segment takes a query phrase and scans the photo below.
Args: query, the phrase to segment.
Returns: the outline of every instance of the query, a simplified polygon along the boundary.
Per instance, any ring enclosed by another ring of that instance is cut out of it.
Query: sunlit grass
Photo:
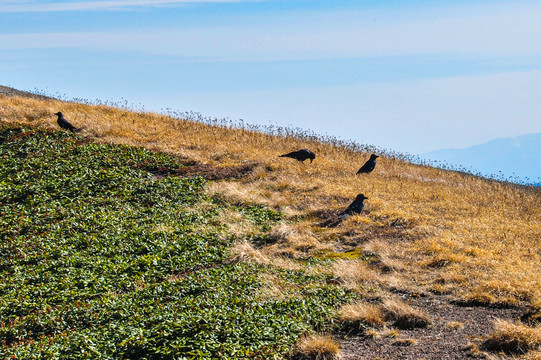
[[[296,266],[294,260],[303,260],[326,253],[358,248],[374,253],[372,265],[375,277],[382,272],[393,275],[385,280],[400,287],[411,288],[419,286],[427,291],[451,294],[465,302],[488,304],[498,303],[512,305],[539,301],[541,297],[541,193],[539,189],[486,179],[459,172],[412,164],[391,151],[383,153],[373,174],[359,176],[354,173],[367,158],[372,148],[359,146],[359,150],[318,141],[317,137],[283,130],[281,137],[243,129],[223,128],[218,121],[213,125],[150,113],[134,112],[111,107],[20,98],[0,98],[0,116],[5,121],[57,128],[54,112],[61,111],[75,126],[84,128],[82,134],[102,141],[135,145],[186,157],[218,167],[257,162],[259,166],[244,179],[219,181],[211,186],[211,193],[222,194],[230,201],[242,201],[263,204],[283,213],[288,224],[272,230],[277,242],[264,248],[254,248],[253,244],[236,246],[243,256],[254,261],[283,261],[284,266]],[[328,215],[343,210],[360,191],[368,196],[364,213],[343,222],[335,227],[321,227]],[[312,164],[303,164],[291,159],[277,158],[281,153],[308,147],[318,155]],[[357,280],[360,293],[364,279],[355,280],[355,275],[342,274],[340,278],[351,287]],[[352,262],[351,271],[356,272],[358,259],[341,259]],[[232,213],[225,222],[235,220]],[[245,231],[240,225],[237,233],[241,234]]]
[[[311,335],[303,336],[297,344],[294,356],[294,359],[305,360],[335,360],[340,359],[340,349],[338,344],[333,340],[331,336],[322,334],[313,334]]]

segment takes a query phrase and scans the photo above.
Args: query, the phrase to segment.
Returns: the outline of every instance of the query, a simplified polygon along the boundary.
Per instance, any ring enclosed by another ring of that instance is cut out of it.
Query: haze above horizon
[[[39,89],[51,94],[66,93],[69,97],[118,101],[125,99],[150,111],[160,111],[167,108],[183,111],[193,110],[208,116],[240,118],[251,124],[276,124],[302,128],[412,154],[447,148],[464,148],[494,139],[540,132],[541,86],[541,3],[534,1],[390,1],[383,4],[376,1],[277,1],[189,0],[15,1],[0,1],[0,84],[23,90]]]

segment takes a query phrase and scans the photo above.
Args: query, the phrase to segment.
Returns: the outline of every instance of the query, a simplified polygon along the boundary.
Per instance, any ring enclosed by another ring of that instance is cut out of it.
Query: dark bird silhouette
[[[57,122],[60,127],[64,129],[66,129],[74,133],[78,130],[62,116],[64,115],[60,112],[56,112],[58,113],[53,114],[58,116]]]
[[[364,200],[369,198],[366,197],[362,194],[358,194],[354,201],[340,214],[338,218],[343,218],[354,214],[358,214],[361,213],[364,207]]]
[[[295,159],[302,162],[309,158],[311,163],[315,158],[315,154],[311,151],[307,149],[302,149],[297,151],[296,151],[286,154],[278,156],[281,157],[287,157]]]
[[[373,171],[376,165],[376,159],[380,156],[373,154],[369,157],[371,158],[358,170],[356,174],[367,173],[369,173]]]

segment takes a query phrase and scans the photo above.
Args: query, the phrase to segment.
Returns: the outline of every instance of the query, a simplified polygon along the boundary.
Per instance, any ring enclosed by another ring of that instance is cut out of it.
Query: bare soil
[[[372,359],[418,359],[485,359],[487,355],[478,349],[481,345],[481,338],[493,331],[493,321],[498,318],[509,320],[516,320],[524,313],[524,309],[511,309],[480,307],[465,307],[454,304],[447,298],[443,296],[430,296],[425,298],[412,298],[406,299],[408,303],[425,311],[431,316],[433,323],[430,327],[407,330],[398,330],[398,335],[393,337],[386,335],[386,330],[380,330],[382,336],[376,337],[366,335],[344,336],[341,340],[343,360]],[[448,325],[454,323],[463,326],[458,328]]]
[[[184,166],[176,168],[163,167],[155,168],[148,168],[146,169],[158,178],[169,176],[193,177],[200,176],[208,180],[213,180],[234,179],[244,177],[250,174],[258,164],[256,163],[252,163],[236,166],[215,167],[186,158],[187,159],[180,159]],[[140,166],[145,168],[145,163]]]

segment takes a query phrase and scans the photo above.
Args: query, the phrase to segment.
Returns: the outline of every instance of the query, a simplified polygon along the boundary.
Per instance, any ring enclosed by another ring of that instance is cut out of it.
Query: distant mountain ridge
[[[512,181],[519,180],[526,183],[541,184],[541,133],[537,133],[508,138],[502,138],[493,140],[483,144],[477,145],[463,149],[445,149],[429,152],[421,155],[422,158],[446,163],[452,165],[457,165],[475,173],[478,172],[486,176],[494,175],[503,177]]]

